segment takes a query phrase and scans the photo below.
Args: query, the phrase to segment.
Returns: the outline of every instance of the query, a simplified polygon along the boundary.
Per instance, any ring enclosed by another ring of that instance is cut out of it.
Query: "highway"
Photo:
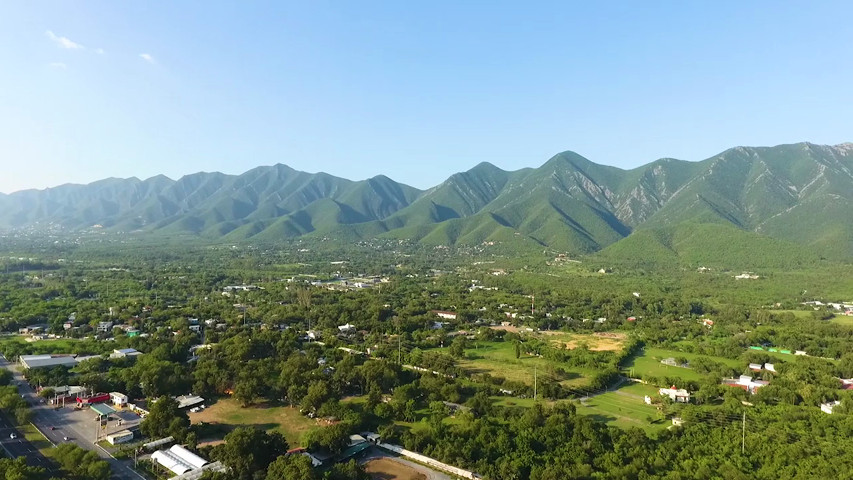
[[[100,457],[109,462],[113,473],[112,478],[118,480],[144,480],[144,478],[130,468],[132,461],[122,461],[114,458],[106,451],[93,443],[96,425],[94,421],[88,422],[88,425],[78,419],[84,417],[73,412],[73,407],[63,407],[67,411],[61,412],[54,410],[54,406],[42,402],[33,389],[28,385],[19,371],[0,354],[0,368],[5,368],[13,373],[13,382],[17,383],[19,391],[31,406],[32,414],[32,422],[41,433],[54,445],[65,442],[64,438],[68,437],[68,442],[72,442],[84,449],[95,451]],[[15,457],[25,455],[28,459],[28,463],[31,456],[39,461],[38,465],[48,467],[52,464],[18,433],[18,439],[10,439],[9,433],[5,433],[7,428],[11,429],[11,425],[6,418],[2,419],[4,427],[0,432],[2,444],[8,448],[8,452]]]

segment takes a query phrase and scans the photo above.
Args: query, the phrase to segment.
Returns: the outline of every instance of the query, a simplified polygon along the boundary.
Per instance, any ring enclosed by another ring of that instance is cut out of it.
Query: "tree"
[[[177,401],[168,396],[163,396],[154,401],[151,406],[149,414],[141,421],[140,428],[143,434],[152,439],[157,439],[172,436],[181,441],[189,431],[190,423],[187,413],[183,410],[179,409]]]
[[[212,455],[231,469],[232,475],[241,480],[251,480],[255,478],[262,478],[267,468],[277,457],[287,452],[288,445],[283,436],[277,432],[270,433],[251,427],[240,427],[231,432],[224,437],[224,443],[215,447]]]
[[[349,462],[335,464],[326,474],[326,480],[371,480],[371,476],[365,472],[364,468],[354,460],[350,460]]]
[[[308,439],[308,449],[314,449],[318,448],[327,450],[334,454],[340,453],[349,445],[349,428],[345,423],[340,423],[317,430],[310,433]]]
[[[318,480],[318,476],[314,470],[310,458],[305,455],[284,455],[278,457],[267,469],[266,480],[279,480],[283,479],[292,480]]]

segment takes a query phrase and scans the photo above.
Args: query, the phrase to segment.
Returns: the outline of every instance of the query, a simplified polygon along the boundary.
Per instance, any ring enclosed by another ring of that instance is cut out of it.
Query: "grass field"
[[[836,315],[835,317],[829,320],[832,323],[849,326],[853,326],[853,316],[841,315]]]
[[[200,412],[189,414],[191,422],[195,424],[202,422],[221,427],[224,433],[240,426],[252,426],[266,430],[275,430],[283,434],[291,447],[304,446],[304,436],[309,432],[322,427],[316,420],[308,418],[299,413],[298,409],[285,406],[273,406],[261,405],[244,408],[236,401],[232,399],[223,399]]]
[[[680,378],[686,380],[701,380],[701,375],[690,368],[686,368],[662,364],[661,360],[671,357],[683,357],[690,361],[701,355],[657,348],[647,348],[643,350],[642,354],[633,358],[626,363],[624,370],[636,376],[655,376],[660,377],[664,376]],[[740,369],[744,367],[743,363],[737,360],[710,356],[703,356],[710,359],[727,365],[737,369]]]
[[[427,476],[411,467],[388,458],[379,458],[368,461],[364,466],[367,473],[370,474],[372,479],[377,480],[427,480]]]
[[[655,397],[658,395],[658,389],[652,386],[638,383],[629,383],[618,389],[588,399],[581,403],[576,403],[577,412],[582,415],[590,416],[609,425],[621,428],[635,427],[640,428],[648,432],[656,432],[666,428],[668,423],[660,419],[657,408],[644,403],[644,395]],[[654,423],[649,422],[649,418],[655,419]]]
[[[26,346],[36,354],[61,353],[78,353],[74,351],[75,345],[80,340],[72,339],[46,339],[28,342],[25,336],[15,336],[3,337],[0,341],[0,351],[5,350],[6,346],[12,343],[15,343]]]
[[[510,342],[477,342],[477,348],[465,349],[466,358],[458,360],[458,365],[470,374],[487,373],[495,377],[499,377],[533,386],[535,373],[544,379],[546,375],[553,375],[563,386],[581,386],[585,384],[588,376],[595,374],[593,370],[567,366],[539,357],[523,355],[519,358],[515,358],[515,346]],[[556,371],[557,366],[566,371],[562,373]],[[449,349],[438,349],[444,353],[449,354]]]

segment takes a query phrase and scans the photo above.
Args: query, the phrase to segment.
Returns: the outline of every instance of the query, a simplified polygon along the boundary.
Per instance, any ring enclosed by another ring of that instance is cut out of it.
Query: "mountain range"
[[[539,167],[506,172],[486,161],[425,191],[380,176],[357,182],[322,173],[311,174],[280,165],[258,167],[239,175],[196,173],[174,180],[159,175],[146,180],[109,178],[85,185],[72,185],[0,195],[0,229],[62,227],[69,230],[85,230],[97,225],[107,230],[156,234],[189,234],[232,241],[266,241],[310,235],[336,236],[348,240],[378,237],[408,239],[428,244],[477,244],[488,241],[529,243],[575,254],[618,250],[626,245],[643,245],[642,251],[675,251],[684,233],[700,227],[710,236],[741,237],[806,248],[821,255],[853,255],[853,143],[831,146],[801,143],[771,147],[735,147],[702,161],[692,162],[666,158],[629,170],[597,164],[573,152],[559,153]]]

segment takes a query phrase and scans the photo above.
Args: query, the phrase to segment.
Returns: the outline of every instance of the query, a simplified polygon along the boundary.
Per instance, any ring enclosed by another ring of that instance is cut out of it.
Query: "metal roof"
[[[116,410],[109,406],[104,404],[93,404],[89,407],[97,413],[102,416],[106,416],[116,412]]]
[[[21,355],[19,358],[21,363],[24,367],[29,369],[59,366],[75,366],[78,362],[74,357],[70,356],[38,355]]]

